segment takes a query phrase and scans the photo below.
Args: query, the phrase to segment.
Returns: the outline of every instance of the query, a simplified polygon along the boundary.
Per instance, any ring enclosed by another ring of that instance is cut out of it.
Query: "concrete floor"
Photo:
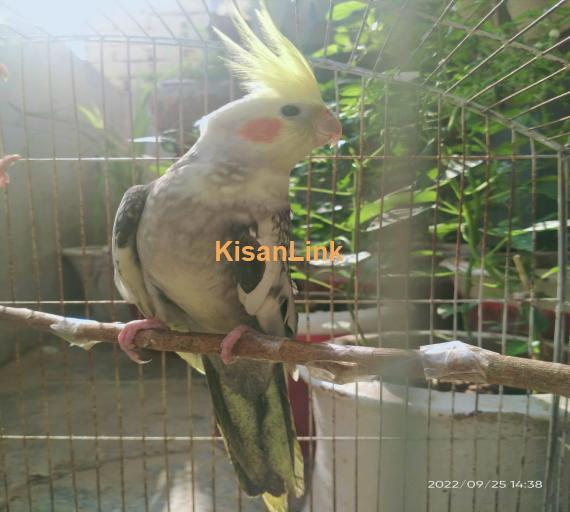
[[[0,442],[0,509],[8,512],[127,511],[167,512],[190,511],[264,511],[261,500],[240,496],[235,477],[221,442],[202,438],[213,435],[214,431],[209,395],[203,377],[194,372],[189,381],[187,367],[177,356],[152,354],[152,363],[138,367],[121,354],[114,354],[112,346],[98,345],[89,353],[47,336],[37,348],[13,359],[0,368],[0,423],[5,437]],[[44,436],[62,436],[46,440],[12,438],[8,436]],[[171,439],[165,442],[165,434],[169,436],[196,437],[192,443],[187,439]],[[122,435],[137,439],[107,439],[103,436]],[[17,345],[17,334],[1,342]],[[69,441],[69,432],[76,436],[86,436]],[[147,438],[144,444],[139,437],[144,434]],[[97,432],[100,439],[96,442],[93,438]]]

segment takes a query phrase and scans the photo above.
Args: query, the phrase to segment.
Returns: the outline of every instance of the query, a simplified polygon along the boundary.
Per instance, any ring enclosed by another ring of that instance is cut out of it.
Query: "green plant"
[[[345,137],[335,160],[333,150],[318,150],[325,158],[298,165],[292,177],[291,199],[295,216],[293,237],[327,244],[332,238],[352,252],[365,250],[377,255],[378,237],[388,228],[415,221],[410,267],[414,275],[433,275],[431,259],[456,258],[455,250],[442,256],[440,242],[464,248],[458,255],[466,261],[466,295],[474,285],[474,271],[484,271],[483,297],[508,291],[507,299],[529,292],[528,283],[544,278],[543,262],[537,262],[536,250],[557,252],[557,167],[554,159],[531,159],[544,148],[489,116],[463,109],[435,91],[400,81],[400,72],[414,71],[419,82],[428,77],[440,92],[454,86],[453,95],[466,98],[477,95],[477,101],[487,105],[499,102],[493,109],[508,118],[537,103],[562,94],[567,88],[562,80],[539,81],[559,69],[559,62],[538,59],[479,95],[480,90],[505,76],[505,70],[515,70],[530,58],[529,54],[508,46],[468,79],[463,77],[498,48],[495,39],[470,37],[432,77],[433,65],[461,42],[465,33],[443,25],[425,43],[421,51],[401,58],[386,41],[398,17],[398,8],[357,1],[336,3],[331,14],[333,28],[327,47],[315,52],[315,57],[331,58],[382,71],[386,79],[367,80],[356,76],[321,72],[322,91],[332,108],[340,111]],[[526,41],[540,51],[554,45],[561,17],[568,17],[569,8],[563,8]],[[507,39],[539,14],[530,11],[517,19],[497,23],[492,17],[479,28]],[[489,8],[488,2],[459,2],[447,15],[451,22],[463,23],[466,10],[480,18]],[[531,111],[516,118],[526,125],[541,125],[559,117],[555,106]],[[356,268],[338,268],[335,273],[347,279],[342,289],[351,294]],[[416,43],[425,34],[423,25],[407,26],[405,35]],[[544,129],[547,136],[570,131],[570,119]],[[388,254],[381,257],[380,270],[387,273],[395,263]],[[460,313],[466,325],[471,308],[454,306],[452,314]],[[452,276],[457,269],[435,268],[436,276]],[[436,255],[429,248],[434,237],[440,246]],[[522,92],[520,84],[540,84]],[[550,274],[558,272],[555,264],[547,264]],[[429,13],[431,2],[425,2],[422,12]],[[498,102],[513,94],[511,101]],[[450,312],[441,307],[442,317]],[[540,321],[534,321],[535,328],[540,329]],[[375,61],[380,51],[383,59]]]

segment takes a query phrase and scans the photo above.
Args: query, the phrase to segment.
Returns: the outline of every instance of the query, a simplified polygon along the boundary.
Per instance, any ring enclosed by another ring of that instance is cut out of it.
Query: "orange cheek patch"
[[[270,143],[278,136],[282,128],[282,123],[279,119],[267,117],[265,118],[260,118],[254,119],[243,124],[237,131],[238,135],[251,142]]]

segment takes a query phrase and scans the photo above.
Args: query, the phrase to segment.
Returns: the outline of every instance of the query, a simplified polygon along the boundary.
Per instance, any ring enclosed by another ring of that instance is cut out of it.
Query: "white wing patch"
[[[115,273],[114,275],[115,283],[122,297],[128,302],[137,306],[146,318],[153,316],[153,310],[144,281],[143,275],[138,260],[135,255],[133,247],[129,246],[121,249],[115,249],[114,254]]]
[[[238,283],[238,297],[248,314],[255,317],[260,327],[265,333],[280,336],[292,336],[296,331],[297,318],[294,303],[294,290],[290,278],[286,262],[278,261],[267,261],[260,282],[248,293]],[[256,239],[259,244],[271,247],[283,244],[282,226],[275,222],[273,217],[269,217],[258,223]]]

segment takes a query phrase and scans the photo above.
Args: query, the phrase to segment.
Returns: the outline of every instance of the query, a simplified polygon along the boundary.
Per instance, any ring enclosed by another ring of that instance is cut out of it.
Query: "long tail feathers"
[[[288,512],[288,497],[287,493],[281,495],[277,497],[269,493],[264,493],[262,496],[264,502],[269,512]]]
[[[204,375],[205,371],[202,360],[201,356],[197,354],[186,352],[177,352],[178,355],[189,365],[195,369],[195,370]]]
[[[270,512],[287,512],[287,493],[300,497],[304,492],[303,457],[296,436],[287,393],[285,374],[282,364],[269,365],[263,364],[253,367],[249,366],[250,371],[240,372],[238,382],[231,375],[235,368],[222,367],[210,358],[203,359],[217,421],[223,436],[226,447],[242,488],[248,494],[253,496],[261,494]],[[262,387],[258,375],[265,372],[267,379]],[[259,391],[254,390],[260,385]]]

